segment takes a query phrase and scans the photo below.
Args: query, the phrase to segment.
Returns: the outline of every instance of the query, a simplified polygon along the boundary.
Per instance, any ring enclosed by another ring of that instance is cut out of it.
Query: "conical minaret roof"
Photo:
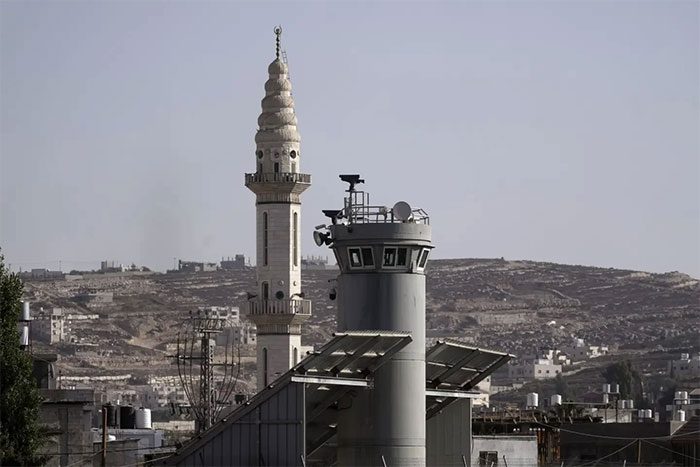
[[[294,109],[294,102],[291,92],[292,88],[288,73],[288,66],[279,57],[279,43],[277,57],[268,67],[269,78],[265,84],[265,90],[266,94],[261,103],[262,111],[258,119],[259,128],[256,134],[255,141],[258,146],[273,147],[281,147],[290,144],[297,144],[301,141],[297,126],[297,121]]]

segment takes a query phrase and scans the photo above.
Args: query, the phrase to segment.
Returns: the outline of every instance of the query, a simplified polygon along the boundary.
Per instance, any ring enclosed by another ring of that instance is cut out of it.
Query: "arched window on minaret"
[[[295,347],[293,349],[293,365],[295,365],[299,362],[298,349],[299,348]]]
[[[268,350],[267,348],[263,348],[262,354],[263,373],[263,383],[265,387],[268,385]]]
[[[280,171],[280,166],[279,162],[275,162],[274,165],[274,173],[279,173]]]
[[[298,261],[299,263],[298,256],[299,252],[298,251],[298,213],[294,211],[293,218],[293,263],[295,267],[298,266]]]
[[[268,265],[268,242],[269,238],[268,225],[268,212],[263,212],[263,265],[266,266]]]

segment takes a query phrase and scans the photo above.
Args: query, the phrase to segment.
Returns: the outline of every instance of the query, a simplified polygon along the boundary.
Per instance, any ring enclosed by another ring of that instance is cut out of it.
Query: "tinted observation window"
[[[396,255],[397,249],[395,248],[385,248],[384,251],[383,266],[393,267],[396,263]]]
[[[362,260],[364,264],[365,267],[369,267],[374,265],[372,250],[372,248],[362,248]]]
[[[429,251],[430,250],[424,249],[422,252],[418,266],[421,268],[424,268],[427,262]]]
[[[407,249],[405,248],[399,248],[398,250],[396,266],[406,266],[407,264]]]
[[[358,248],[351,248],[349,249],[350,265],[352,267],[362,267],[362,262],[360,254],[360,249]]]

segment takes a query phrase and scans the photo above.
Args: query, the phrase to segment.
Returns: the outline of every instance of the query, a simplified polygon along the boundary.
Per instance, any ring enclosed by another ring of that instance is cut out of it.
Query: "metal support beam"
[[[372,387],[372,382],[367,380],[333,377],[320,377],[308,375],[294,375],[290,377],[290,381],[296,383],[301,383],[325,385],[343,386],[366,387]]]

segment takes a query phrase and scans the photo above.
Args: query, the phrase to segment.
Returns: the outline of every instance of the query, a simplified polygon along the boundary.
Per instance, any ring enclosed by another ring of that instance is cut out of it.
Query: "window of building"
[[[348,249],[348,254],[351,268],[370,268],[374,267],[373,251],[371,247],[353,247]]]
[[[424,248],[418,254],[416,266],[418,271],[423,271],[427,263],[429,253],[429,249],[425,248]]]
[[[361,268],[362,264],[361,253],[359,248],[350,248],[348,249],[350,261],[350,266],[353,268]]]
[[[258,159],[262,159],[263,157],[263,151],[259,150],[256,153],[256,154],[258,158]]]
[[[297,169],[296,171],[296,163],[294,162],[292,162],[291,167],[291,171],[292,173],[296,173]]]
[[[294,266],[298,266],[298,213],[294,211],[293,216],[293,240],[292,238],[293,244],[293,262]]]
[[[262,298],[265,300],[269,299],[269,283],[267,282],[262,282],[262,291],[261,289]]]
[[[274,165],[274,173],[279,173],[280,171],[280,166],[279,162],[275,162]]]
[[[406,266],[407,264],[407,248],[398,248],[397,255],[397,260],[396,265],[399,266]]]
[[[387,267],[394,267],[396,264],[397,252],[397,248],[393,247],[385,247],[384,250],[383,261],[382,266]]]
[[[262,173],[263,171],[263,165],[264,164],[260,163],[258,165],[258,173]]]
[[[399,267],[403,267],[407,266],[407,248],[391,247],[385,247],[383,254],[382,267],[386,268]]]
[[[294,347],[293,350],[293,365],[295,365],[299,362],[298,353],[298,348]]]
[[[298,153],[294,150],[293,149],[290,153],[290,157],[293,159],[296,158],[297,154]]]
[[[269,238],[268,225],[268,213],[263,211],[263,265],[266,266],[268,265],[268,242]]]
[[[498,451],[479,451],[479,467],[489,467],[498,465]]]
[[[374,266],[374,264],[372,248],[362,248],[362,256],[363,266],[366,267],[370,267]]]

